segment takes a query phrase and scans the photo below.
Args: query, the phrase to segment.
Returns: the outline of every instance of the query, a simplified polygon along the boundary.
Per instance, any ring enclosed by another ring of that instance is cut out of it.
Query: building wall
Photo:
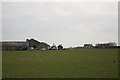
[[[2,50],[5,51],[16,50],[16,46],[2,46]]]
[[[15,47],[20,46],[26,45],[27,46],[28,46],[27,42],[17,42],[13,41],[15,42],[2,42],[2,49],[3,51],[8,50],[17,50],[17,48]]]

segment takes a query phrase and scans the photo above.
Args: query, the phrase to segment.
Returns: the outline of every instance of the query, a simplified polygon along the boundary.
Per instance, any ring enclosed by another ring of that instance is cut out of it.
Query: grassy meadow
[[[2,54],[2,74],[3,78],[117,78],[118,76],[118,49],[71,49],[67,50],[55,50],[37,51],[3,51]],[[114,61],[115,59],[115,63]]]

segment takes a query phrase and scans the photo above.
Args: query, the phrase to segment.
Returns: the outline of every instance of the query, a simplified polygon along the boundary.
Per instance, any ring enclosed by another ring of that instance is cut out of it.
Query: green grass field
[[[2,70],[3,70],[2,74],[3,78],[117,78],[118,76],[118,49],[72,49],[68,50],[57,50],[39,51],[3,51],[2,54]],[[112,62],[115,60],[117,62]]]

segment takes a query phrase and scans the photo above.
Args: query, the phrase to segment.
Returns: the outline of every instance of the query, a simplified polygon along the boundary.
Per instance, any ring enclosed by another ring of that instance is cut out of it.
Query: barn
[[[4,51],[5,50],[23,50],[24,49],[25,50],[24,46],[25,48],[26,46],[26,51],[29,46],[26,41],[3,41],[5,42],[1,42],[2,46],[2,50]]]
[[[32,38],[33,39],[27,39],[26,41],[29,45],[29,47],[35,50],[48,50],[50,47],[50,45],[44,42],[40,42]]]
[[[41,49],[48,50],[50,46],[51,45],[46,44],[48,43],[40,42],[38,41],[32,38],[33,39],[26,39],[26,41],[4,41],[0,42],[1,46],[2,44],[2,49],[3,51],[8,50],[6,51],[11,50],[32,50],[30,49],[37,50],[43,50]]]

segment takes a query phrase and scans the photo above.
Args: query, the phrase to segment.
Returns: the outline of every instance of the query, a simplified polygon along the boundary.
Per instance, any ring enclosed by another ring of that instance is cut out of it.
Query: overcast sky
[[[51,45],[55,42],[56,45],[63,44],[64,47],[77,46],[83,45],[85,43],[91,43],[93,44],[107,42],[118,42],[118,3],[116,2],[4,2],[2,5],[2,40],[4,41],[8,40],[17,41],[25,41],[25,39],[35,38],[35,39],[40,41],[45,42]]]

